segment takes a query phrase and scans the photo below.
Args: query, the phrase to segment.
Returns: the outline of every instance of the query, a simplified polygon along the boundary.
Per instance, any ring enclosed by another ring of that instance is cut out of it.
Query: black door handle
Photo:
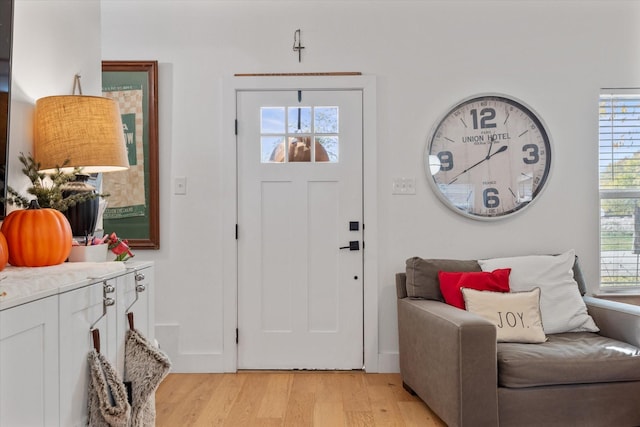
[[[357,251],[360,249],[359,245],[359,241],[355,240],[357,241],[350,241],[348,246],[344,246],[339,248],[340,249],[348,249],[351,251]]]

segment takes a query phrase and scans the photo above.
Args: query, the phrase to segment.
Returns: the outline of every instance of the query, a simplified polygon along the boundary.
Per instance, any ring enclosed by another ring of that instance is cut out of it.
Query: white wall
[[[383,370],[394,370],[397,350],[394,273],[404,269],[404,260],[410,256],[471,258],[557,252],[575,247],[592,290],[598,286],[597,104],[599,87],[640,86],[640,3],[629,1],[428,1],[220,1],[102,0],[102,46],[103,60],[159,60],[159,92],[161,227],[161,250],[150,252],[136,251],[139,258],[157,260],[156,316],[159,336],[173,360],[176,371],[220,371],[216,356],[223,353],[223,282],[222,247],[233,231],[222,227],[220,207],[236,201],[223,198],[221,189],[234,183],[221,180],[221,145],[233,142],[221,140],[222,94],[221,79],[236,73],[275,72],[357,71],[376,76],[378,108],[378,241],[366,245],[376,245],[379,256],[379,351]],[[552,172],[546,190],[535,204],[515,217],[496,222],[477,222],[456,215],[440,203],[426,182],[421,159],[427,134],[440,115],[461,98],[484,92],[497,92],[515,96],[533,107],[546,122],[553,140]],[[392,177],[415,177],[417,188],[415,196],[391,196]],[[179,175],[188,177],[188,196],[173,196],[171,178]],[[294,31],[300,27],[305,48],[301,64],[292,49]]]
[[[14,0],[14,21],[12,67],[11,107],[10,114],[9,173],[8,184],[19,190],[29,187],[29,180],[20,172],[21,166],[17,159],[20,153],[33,153],[32,128],[32,119],[34,104],[37,99],[46,96],[72,94],[74,75],[80,72],[82,88],[85,95],[99,95],[101,91],[101,65],[100,0]]]

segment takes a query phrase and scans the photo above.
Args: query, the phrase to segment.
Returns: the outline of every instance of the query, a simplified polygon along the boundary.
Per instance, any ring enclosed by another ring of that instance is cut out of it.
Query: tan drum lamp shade
[[[82,168],[82,175],[76,175],[76,180],[69,183],[69,192],[96,191],[86,182],[89,174],[124,170],[129,168],[120,111],[115,100],[94,96],[71,95],[67,96],[51,96],[36,100],[34,119],[34,160],[40,164],[40,172],[51,173],[58,167],[67,174],[77,168]],[[98,213],[99,199],[92,199],[75,205],[64,212],[71,224],[74,236],[88,236],[94,234]]]
[[[84,173],[108,172],[128,169],[129,167],[120,112],[116,101],[101,97],[76,95],[54,96],[42,98],[36,101],[34,121],[34,160],[40,164],[41,172],[53,172],[56,167],[63,165],[67,159],[71,162],[62,170],[71,171],[76,167],[82,167]]]

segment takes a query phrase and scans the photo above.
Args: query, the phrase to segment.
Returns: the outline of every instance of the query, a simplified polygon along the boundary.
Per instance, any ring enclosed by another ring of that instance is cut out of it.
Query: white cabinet
[[[129,327],[126,314],[128,308],[134,314],[135,328],[151,340],[153,339],[154,312],[153,307],[153,263],[127,263],[126,270],[108,276],[104,279],[88,279],[79,284],[62,283],[52,295],[0,310],[0,427],[45,426],[87,426],[88,354],[93,347],[90,329],[93,324],[100,334],[100,352],[107,357],[122,378],[124,367],[124,343],[126,331]]]
[[[149,336],[150,326],[149,316],[153,311],[149,295],[152,291],[153,268],[147,266],[143,268],[129,267],[125,274],[65,293],[60,294],[60,401],[60,426],[83,426],[87,425],[88,353],[94,347],[90,327],[95,322],[94,328],[100,332],[100,351],[114,367],[121,379],[124,374],[124,347],[126,331],[129,327],[126,313],[128,309],[134,313],[134,325],[144,336]]]
[[[60,403],[60,426],[87,426],[88,383],[88,353],[93,347],[90,327],[96,321],[95,328],[100,332],[100,351],[115,367],[117,352],[116,330],[117,326],[115,311],[115,306],[104,305],[104,299],[116,301],[116,289],[117,279],[113,278],[59,295],[60,341],[60,383],[59,387]],[[105,309],[107,315],[101,317]]]
[[[0,426],[14,427],[29,426],[58,426],[59,405],[58,398],[58,353],[59,348],[58,309],[58,301],[56,295],[46,298],[0,311]]]

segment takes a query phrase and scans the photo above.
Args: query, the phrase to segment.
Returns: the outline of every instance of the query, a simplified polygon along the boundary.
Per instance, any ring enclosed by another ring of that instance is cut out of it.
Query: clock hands
[[[475,167],[481,164],[497,154],[503,152],[507,150],[508,146],[506,145],[501,146],[495,153],[491,153],[493,142],[490,143],[489,151],[485,157],[479,161],[472,165],[467,168],[455,176],[448,184],[448,185],[452,184],[462,175],[466,173]]]

